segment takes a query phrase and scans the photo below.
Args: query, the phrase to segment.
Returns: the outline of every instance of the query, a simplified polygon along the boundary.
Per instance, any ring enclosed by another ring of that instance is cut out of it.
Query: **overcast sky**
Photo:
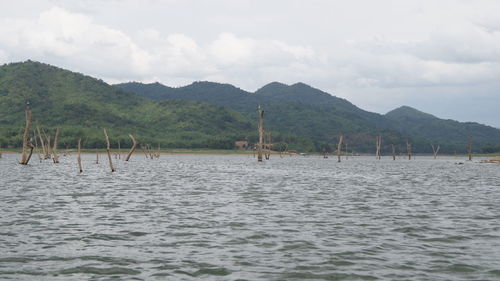
[[[180,86],[201,80],[230,83],[251,92],[270,82],[277,81],[289,84],[302,82],[348,100],[366,110],[383,113],[402,105],[408,105],[440,117],[464,121],[475,121],[500,128],[500,1],[433,0],[429,1],[396,1],[260,0],[146,0],[142,1],[130,0],[18,0],[0,2],[0,64],[30,59],[44,62],[100,78],[110,83],[133,81],[152,82],[157,81],[170,86]]]

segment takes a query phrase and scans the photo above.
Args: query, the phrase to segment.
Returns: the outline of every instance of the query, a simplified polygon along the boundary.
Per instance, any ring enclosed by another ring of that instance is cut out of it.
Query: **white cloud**
[[[19,6],[12,5],[0,12],[0,62],[18,61],[28,59],[38,60],[84,73],[113,82],[134,80],[149,82],[157,80],[171,86],[187,84],[195,80],[212,80],[234,84],[245,89],[254,90],[271,81],[290,83],[301,81],[344,97],[362,107],[381,112],[389,107],[415,100],[416,96],[424,100],[433,95],[441,95],[450,99],[476,92],[479,84],[484,95],[496,95],[500,86],[500,22],[495,12],[500,4],[494,1],[421,1],[413,3],[381,0],[376,3],[369,1],[313,1],[305,3],[298,1],[246,1],[240,2],[217,0],[207,3],[195,1],[149,1],[147,5],[130,0],[122,1],[81,1],[39,0],[26,13],[24,8],[30,1],[20,0]],[[367,9],[358,9],[363,4]]]
[[[123,32],[94,23],[90,17],[80,14],[72,13],[61,8],[55,7],[41,13],[38,18],[31,20],[3,19],[0,23],[0,46],[11,53],[13,58],[28,58],[46,61],[50,63],[61,63],[65,66],[75,66],[78,70],[110,77],[131,73],[135,75],[141,75],[148,71],[149,55],[141,49]]]

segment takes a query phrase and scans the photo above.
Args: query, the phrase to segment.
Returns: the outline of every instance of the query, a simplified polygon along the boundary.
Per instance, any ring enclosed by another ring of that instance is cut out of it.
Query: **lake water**
[[[84,173],[79,174],[74,156],[61,157],[61,163],[39,162],[35,155],[30,166],[16,164],[17,155],[4,154],[0,161],[0,279],[5,280],[354,280],[500,280],[500,165],[465,161],[461,158],[444,158],[418,157],[414,160],[384,158],[379,161],[372,157],[352,157],[337,164],[336,158],[323,159],[319,157],[272,157],[270,161],[259,163],[251,156],[163,155],[160,159],[148,160],[141,154],[134,155],[129,163],[114,159],[118,172],[110,173],[102,153],[100,164],[94,164],[94,155],[84,155]]]

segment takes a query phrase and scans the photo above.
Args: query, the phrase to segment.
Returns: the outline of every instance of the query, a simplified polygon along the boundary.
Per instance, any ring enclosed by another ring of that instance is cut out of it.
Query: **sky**
[[[477,122],[500,128],[500,1],[470,0],[411,1],[407,0],[353,0],[349,1],[323,0],[94,0],[17,0],[0,2],[0,64],[31,59],[79,72],[113,83],[132,81],[157,82],[170,86],[184,86],[196,81],[209,81],[229,83],[248,91],[254,91],[270,82],[277,81],[288,84],[303,82],[333,95],[347,99],[363,109],[383,114],[402,105],[408,105],[441,118]]]

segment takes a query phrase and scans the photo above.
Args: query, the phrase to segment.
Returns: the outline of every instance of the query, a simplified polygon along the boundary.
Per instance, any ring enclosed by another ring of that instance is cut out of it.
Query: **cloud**
[[[58,64],[62,66],[75,66],[79,70],[111,77],[130,73],[136,75],[140,75],[149,71],[148,66],[150,58],[148,54],[141,49],[123,32],[94,23],[91,18],[85,15],[73,13],[58,7],[54,7],[41,13],[37,19],[3,19],[0,23],[0,46],[9,52],[11,57],[25,59],[30,58]]]
[[[271,81],[279,81],[287,83],[304,82],[346,98],[363,107],[380,112],[410,101],[418,103],[438,94],[451,100],[480,92],[486,96],[496,95],[500,84],[500,23],[494,10],[497,2],[453,1],[442,2],[424,1],[418,4],[381,1],[362,10],[356,9],[361,2],[350,4],[332,1],[314,1],[315,5],[305,5],[298,2],[288,5],[288,1],[276,2],[247,1],[243,4],[232,1],[214,1],[209,4],[189,1],[151,1],[146,5],[132,1],[105,1],[93,6],[95,2],[88,0],[72,2],[54,0],[46,0],[25,14],[23,8],[8,7],[8,11],[0,14],[0,63],[33,59],[81,72],[112,82],[139,81],[149,82],[158,81],[173,86],[185,85],[195,80],[209,80],[234,84],[248,90],[254,90]],[[231,8],[231,17],[222,12],[228,4]]]

